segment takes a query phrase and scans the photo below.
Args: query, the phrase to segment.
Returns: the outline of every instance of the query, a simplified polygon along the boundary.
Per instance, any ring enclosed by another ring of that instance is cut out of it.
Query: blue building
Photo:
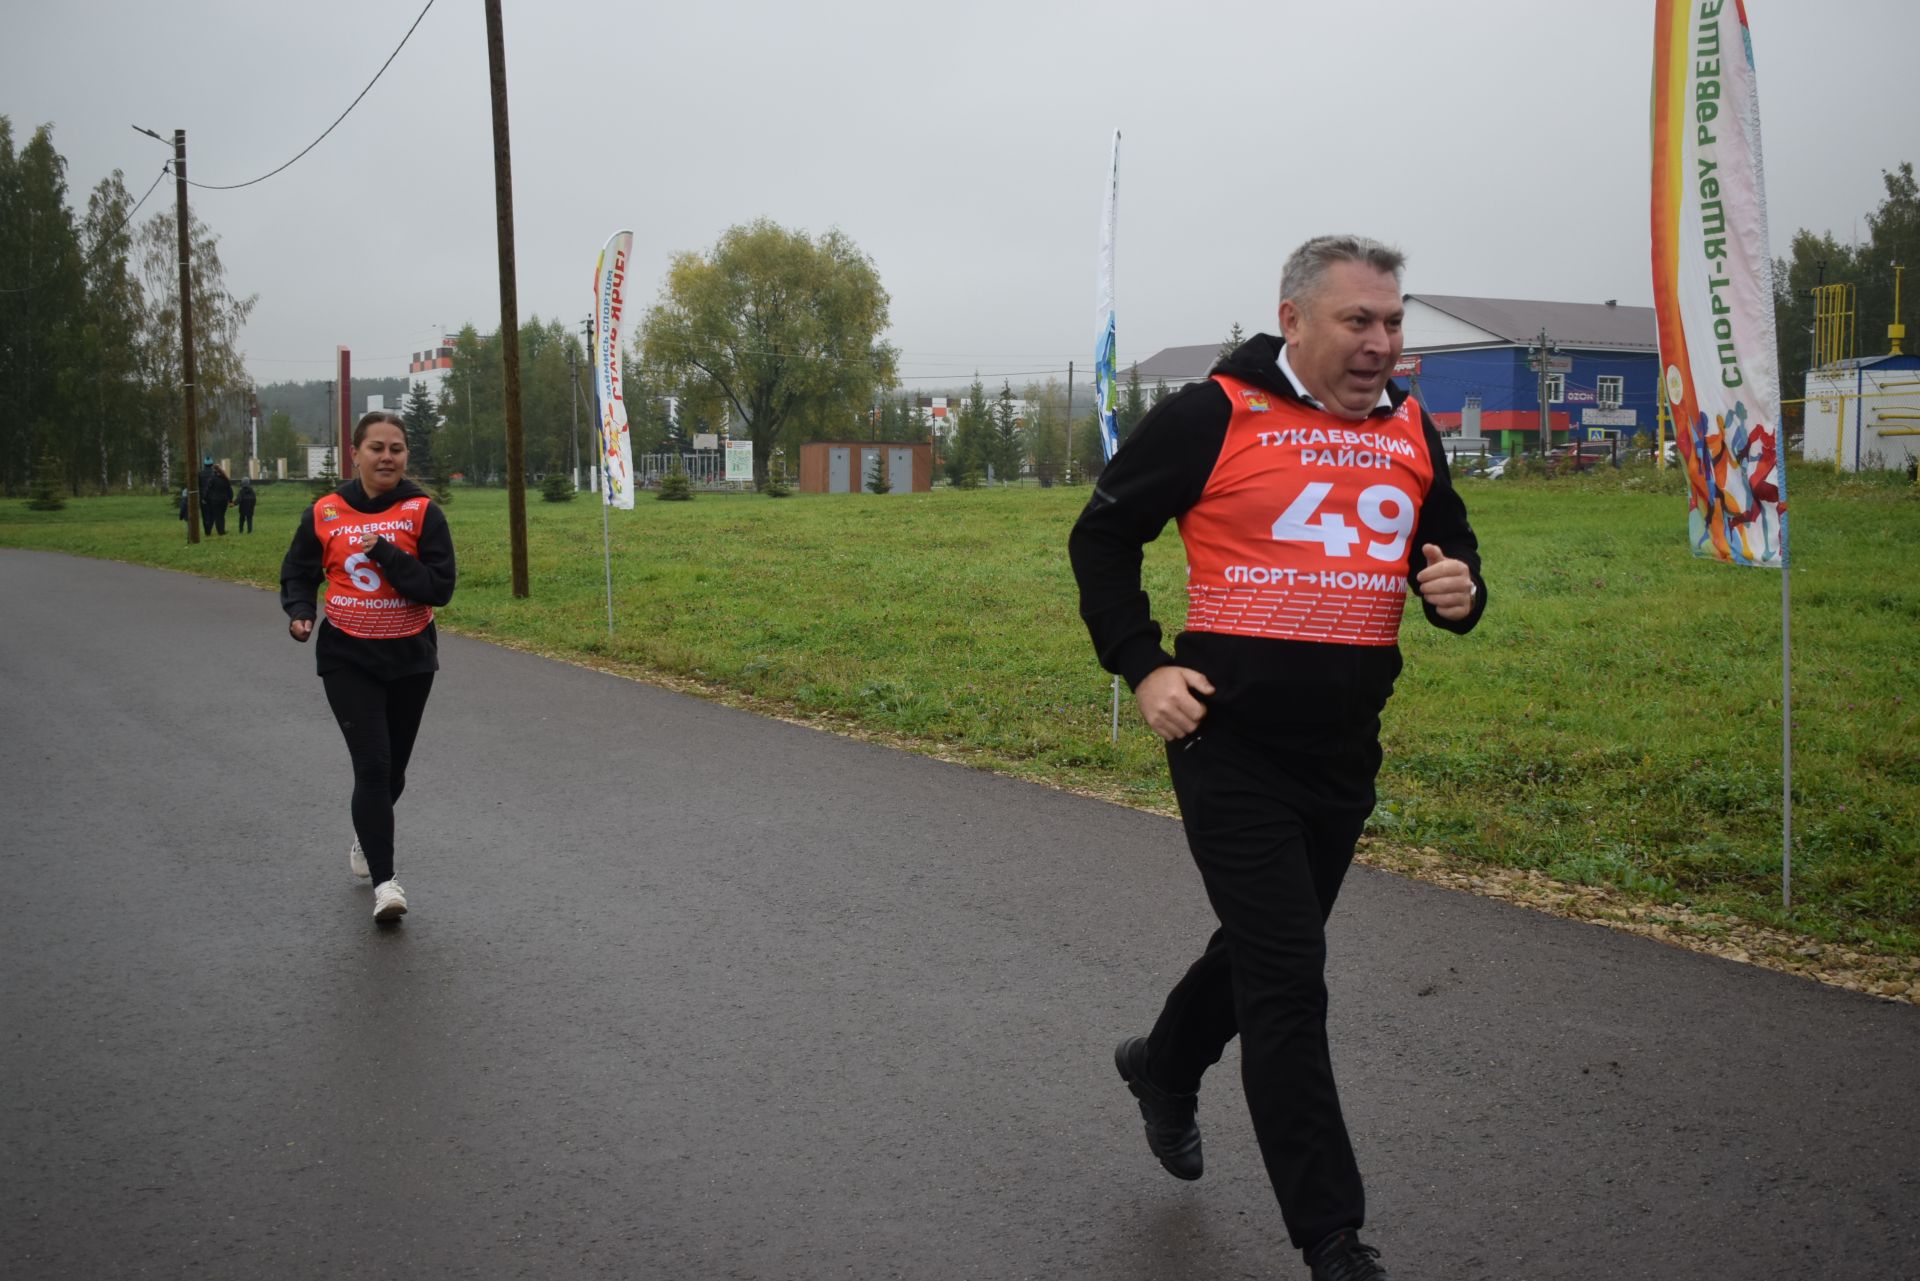
[[[1486,437],[1491,451],[1539,450],[1540,375],[1529,361],[1543,334],[1549,350],[1546,395],[1550,426],[1556,441],[1655,434],[1658,415],[1659,355],[1654,310],[1648,307],[1479,298],[1424,294],[1406,296],[1404,359],[1396,375],[1421,402],[1444,433]],[[1179,384],[1205,378],[1219,354],[1218,343],[1167,348],[1137,365],[1140,381],[1147,386]]]
[[[1659,411],[1659,358],[1656,318],[1651,307],[1481,298],[1423,294],[1406,296],[1404,355],[1400,374],[1443,431],[1488,437],[1497,451],[1539,450],[1541,378],[1531,359],[1544,340],[1549,353],[1546,388],[1549,428],[1557,440],[1654,435]]]

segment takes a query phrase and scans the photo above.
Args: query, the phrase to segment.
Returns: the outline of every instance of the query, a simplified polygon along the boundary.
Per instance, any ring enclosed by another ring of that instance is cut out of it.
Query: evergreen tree
[[[1235,321],[1232,325],[1228,335],[1223,341],[1218,351],[1218,360],[1224,360],[1246,340],[1240,322]]]
[[[564,502],[571,501],[575,495],[573,480],[563,471],[547,471],[541,485],[541,491],[544,502]]]
[[[5,411],[0,413],[0,486],[9,494],[18,493],[35,470],[36,437],[53,424],[69,420],[75,382],[68,374],[84,287],[75,228],[66,201],[65,161],[53,147],[50,126],[41,126],[18,153],[14,152],[10,122],[0,115],[0,291],[0,385]]]
[[[677,454],[662,479],[660,487],[656,494],[656,499],[668,501],[691,501],[694,495],[689,478]]]
[[[32,480],[29,505],[30,509],[40,511],[58,511],[65,506],[63,475],[59,462],[50,449],[43,449],[36,464]]]
[[[983,386],[977,374],[955,417],[955,424],[949,441],[946,468],[950,482],[957,487],[970,488],[978,484],[989,460],[989,437],[991,430],[991,414]]]
[[[1118,441],[1124,442],[1146,412],[1146,403],[1143,397],[1137,363],[1129,367],[1128,375],[1116,414],[1116,434]]]
[[[865,478],[865,487],[868,492],[878,495],[890,492],[891,486],[887,476],[885,451],[877,449],[872,452],[872,460]]]
[[[338,489],[342,482],[336,468],[336,450],[330,447],[324,451],[321,471],[310,479],[310,489],[316,496],[323,496]]]
[[[439,473],[434,450],[434,435],[439,425],[440,416],[425,381],[413,382],[402,409],[408,449],[408,473],[417,479],[437,477]]]
[[[777,452],[769,458],[768,477],[762,491],[766,496],[773,498],[783,498],[791,495],[792,489],[788,482],[784,452]]]
[[[1025,457],[1025,442],[1023,438],[1022,425],[1009,382],[1003,379],[1003,389],[996,397],[992,409],[991,423],[990,454],[997,474],[1004,483],[1019,480]]]

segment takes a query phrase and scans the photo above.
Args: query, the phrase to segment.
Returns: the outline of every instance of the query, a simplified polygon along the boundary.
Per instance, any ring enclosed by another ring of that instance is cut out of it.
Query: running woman
[[[327,584],[326,613],[315,644],[317,670],[351,756],[354,772],[352,815],[356,838],[349,852],[349,870],[373,885],[375,921],[394,921],[409,909],[405,893],[394,875],[394,805],[405,788],[405,773],[438,665],[433,609],[450,601],[457,580],[454,549],[444,512],[406,475],[407,445],[403,419],[391,412],[373,411],[360,418],[352,436],[354,478],[314,503],[303,515],[281,569],[281,601],[293,640],[304,643],[316,632],[316,587]]]

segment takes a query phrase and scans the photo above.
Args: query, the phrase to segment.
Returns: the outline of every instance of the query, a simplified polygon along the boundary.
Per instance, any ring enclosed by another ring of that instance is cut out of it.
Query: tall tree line
[[[195,469],[180,457],[183,405],[180,370],[177,235],[172,201],[136,223],[136,201],[119,170],[95,185],[80,213],[70,205],[65,160],[54,146],[51,126],[42,125],[18,146],[10,118],[0,115],[0,491],[10,496],[25,492],[39,466],[57,470],[72,493],[89,493],[170,484]],[[237,341],[255,299],[234,297],[225,287],[215,235],[196,218],[190,221],[200,431],[208,453],[219,452],[246,418],[248,384]]]

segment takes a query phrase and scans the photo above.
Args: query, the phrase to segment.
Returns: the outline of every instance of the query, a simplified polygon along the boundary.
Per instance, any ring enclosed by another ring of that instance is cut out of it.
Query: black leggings
[[[405,773],[434,679],[432,671],[384,682],[348,663],[322,676],[327,698],[346,741],[353,763],[352,820],[375,886],[394,876],[394,805],[405,789]]]

